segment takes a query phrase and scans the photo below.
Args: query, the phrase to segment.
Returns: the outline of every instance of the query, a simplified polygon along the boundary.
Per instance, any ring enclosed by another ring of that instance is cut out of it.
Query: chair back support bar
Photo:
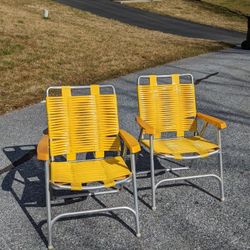
[[[77,88],[75,87],[52,87],[48,89],[46,98],[50,148],[50,154],[52,157],[62,155],[67,155],[67,160],[76,160],[76,153],[94,152],[96,158],[103,158],[105,151],[120,151],[120,143],[118,135],[119,131],[117,100],[113,86],[105,85],[92,85],[90,86],[78,87],[77,89],[80,95],[72,95],[72,90]],[[102,94],[100,91],[101,88],[112,88],[112,94]],[[61,94],[58,96],[52,96],[51,93],[57,89],[61,89]],[[89,89],[89,93],[86,95],[80,93],[81,89]]]
[[[173,75],[152,75],[139,77],[138,82],[138,96],[139,116],[150,125],[155,128],[158,132],[155,137],[160,138],[162,132],[176,132],[177,137],[183,137],[186,131],[196,131],[196,110],[195,91],[193,79],[192,75],[186,74],[183,75],[175,74]],[[171,83],[157,83],[160,77],[162,82],[165,79],[170,78]],[[192,79],[187,83],[181,82],[182,77],[188,77]],[[149,78],[149,84],[142,84],[142,78]]]

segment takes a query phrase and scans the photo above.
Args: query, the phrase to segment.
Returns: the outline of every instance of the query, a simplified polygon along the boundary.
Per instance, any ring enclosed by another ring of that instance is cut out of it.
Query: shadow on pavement
[[[9,171],[3,180],[2,185],[2,189],[11,193],[22,210],[44,243],[47,244],[46,238],[42,231],[42,227],[45,223],[45,220],[37,224],[34,218],[32,217],[27,208],[30,207],[45,207],[44,176],[44,172],[41,167],[37,168],[37,164],[33,164],[34,162],[34,157],[36,153],[36,145],[23,145],[21,146],[17,146],[5,147],[3,151],[12,163],[3,170],[3,172]],[[20,184],[23,186],[22,193],[20,197],[20,189],[17,190],[15,187]]]
[[[10,192],[44,243],[47,246],[47,239],[41,228],[48,222],[45,218],[38,223],[35,221],[40,219],[37,219],[30,213],[28,208],[33,207],[43,207],[46,213],[45,183],[45,174],[43,162],[36,159],[36,145],[22,145],[18,146],[13,146],[5,147],[3,151],[7,157],[12,163],[2,170],[0,174],[7,173],[2,182],[2,190],[5,191]],[[77,218],[81,218],[98,217],[102,216],[114,219],[120,223],[132,233],[135,234],[135,231],[117,215],[113,212],[107,213],[96,213],[94,214],[77,216]],[[52,207],[63,206],[82,201],[87,199],[87,195],[82,197],[70,198],[54,200],[52,196]],[[93,200],[104,208],[106,207],[104,203],[96,197],[92,196]],[[67,195],[71,193],[70,191],[55,191],[55,194],[59,195]],[[76,218],[76,216],[61,219],[62,222]],[[88,158],[92,158],[92,154],[85,156]]]

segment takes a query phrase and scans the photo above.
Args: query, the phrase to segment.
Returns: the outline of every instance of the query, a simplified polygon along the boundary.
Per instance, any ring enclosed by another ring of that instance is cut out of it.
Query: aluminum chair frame
[[[151,131],[155,128],[153,128],[148,124],[145,121],[141,122],[139,117],[136,117],[137,122],[141,128],[140,133],[138,140],[140,144],[150,155],[150,171],[142,171],[137,173],[137,175],[151,174],[151,181],[152,203],[152,210],[156,210],[156,191],[158,187],[164,183],[176,181],[187,180],[202,178],[212,178],[216,179],[219,183],[220,187],[220,201],[225,201],[224,189],[223,172],[222,151],[221,132],[221,128],[217,127],[217,139],[218,149],[211,152],[207,154],[210,156],[217,154],[219,163],[219,175],[213,174],[194,175],[177,177],[171,178],[165,178],[156,183],[155,178],[155,173],[165,171],[174,173],[174,171],[183,170],[187,170],[191,168],[187,166],[172,168],[167,168],[159,170],[155,170],[154,163],[154,157],[159,157],[159,158],[168,160],[170,159],[174,159],[174,155],[162,154],[156,154],[154,151],[154,141],[155,141],[153,133]],[[208,124],[216,125],[213,119],[215,119],[219,123],[224,121],[199,113],[197,113],[196,120],[200,118],[204,121],[203,125],[200,131],[197,130],[193,135],[197,135],[204,136]],[[182,160],[190,160],[202,158],[202,155],[194,155],[190,156],[182,156]],[[141,142],[144,138],[144,134],[148,134],[150,143],[149,148]],[[146,78],[148,79],[151,75],[143,75],[138,78],[137,82],[137,86],[141,85],[141,80]],[[178,76],[191,77],[191,84],[194,84],[194,80],[192,74],[181,74]],[[156,78],[168,78],[172,77],[172,75],[157,75]],[[226,128],[226,124],[221,127]],[[149,133],[146,133],[148,129]],[[139,102],[139,96],[138,99]]]
[[[61,199],[68,198],[72,198],[86,196],[94,196],[108,194],[112,194],[116,193],[120,191],[123,185],[130,183],[132,180],[133,187],[134,203],[135,207],[133,208],[126,206],[112,207],[74,212],[63,213],[56,216],[52,219],[51,206],[51,194],[52,190],[69,190],[71,189],[70,185],[59,184],[51,183],[51,178],[50,163],[54,161],[54,157],[50,157],[49,144],[49,139],[48,135],[44,135],[40,140],[37,149],[37,156],[38,160],[43,160],[45,165],[45,178],[46,200],[47,213],[48,235],[48,249],[53,249],[52,238],[52,229],[55,222],[63,218],[71,217],[90,214],[104,212],[109,212],[121,210],[126,210],[132,213],[135,219],[136,229],[136,236],[139,237],[141,236],[140,231],[139,220],[138,197],[137,192],[136,173],[136,169],[135,154],[139,151],[140,147],[137,140],[125,131],[120,129],[119,136],[124,145],[123,150],[124,156],[128,149],[130,152],[129,156],[130,158],[130,164],[132,175],[127,178],[121,180],[115,181],[115,185],[111,188],[106,188],[103,184],[97,185],[93,185],[83,186],[82,191],[88,191],[86,194],[86,192],[61,196],[60,197]],[[112,88],[113,94],[115,94],[115,88],[111,85],[100,85],[99,88]],[[75,86],[70,89],[85,89],[90,88],[89,86]],[[55,87],[51,87],[47,89],[47,96],[49,96],[50,91],[54,89],[60,89],[62,88],[57,86]],[[105,158],[97,158],[99,159],[87,160],[84,161],[97,161]]]

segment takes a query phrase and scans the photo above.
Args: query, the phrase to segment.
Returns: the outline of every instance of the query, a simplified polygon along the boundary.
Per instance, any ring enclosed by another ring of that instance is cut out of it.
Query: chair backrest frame
[[[49,87],[46,93],[47,95],[46,100],[48,123],[48,130],[50,146],[50,155],[52,159],[56,156],[66,155],[67,160],[76,160],[76,154],[81,153],[94,152],[96,158],[103,158],[106,151],[120,152],[119,127],[117,101],[115,89],[112,85],[91,85],[89,86],[61,86]],[[84,89],[89,89],[90,94],[82,94],[72,95],[72,90],[80,91]],[[101,93],[101,89],[105,88],[111,88],[112,93]],[[61,90],[61,94],[58,96],[52,96],[53,90]]]
[[[154,137],[161,138],[161,133],[171,132],[175,132],[177,137],[184,137],[186,131],[196,131],[197,126],[196,121],[196,105],[195,94],[194,79],[191,74],[173,74],[169,75],[143,75],[138,78],[137,83],[138,104],[139,114],[140,117],[156,129],[157,133]],[[158,83],[158,79],[163,80],[170,77],[171,83]],[[185,78],[183,77],[192,79],[187,82],[181,82],[181,78]],[[149,83],[145,84],[142,83],[143,79],[149,79]]]

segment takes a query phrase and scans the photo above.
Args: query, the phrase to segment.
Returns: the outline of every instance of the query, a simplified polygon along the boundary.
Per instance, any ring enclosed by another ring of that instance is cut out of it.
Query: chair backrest
[[[67,155],[67,160],[76,160],[76,153],[94,152],[96,158],[104,157],[105,151],[120,151],[120,142],[118,136],[119,130],[117,102],[114,86],[110,85],[92,85],[79,87],[73,86],[55,87],[51,87],[47,90],[46,105],[47,103],[48,130],[50,142],[50,153],[51,157],[62,155]],[[107,93],[108,88],[112,90],[111,93]],[[53,95],[53,92],[57,92],[57,96]],[[101,93],[101,90],[105,91],[106,88],[106,93]],[[73,92],[78,92],[74,96]],[[80,92],[87,92],[87,94]]]
[[[196,112],[195,89],[192,75],[188,74],[182,75],[175,74],[171,75],[157,75],[142,76],[138,78],[138,96],[139,116],[158,131],[155,138],[160,138],[162,132],[176,132],[176,136],[179,137],[184,136],[186,131],[195,131],[196,127]],[[149,84],[142,84],[144,78],[149,78]],[[181,82],[183,78],[186,82]],[[186,81],[188,77],[190,81]]]

